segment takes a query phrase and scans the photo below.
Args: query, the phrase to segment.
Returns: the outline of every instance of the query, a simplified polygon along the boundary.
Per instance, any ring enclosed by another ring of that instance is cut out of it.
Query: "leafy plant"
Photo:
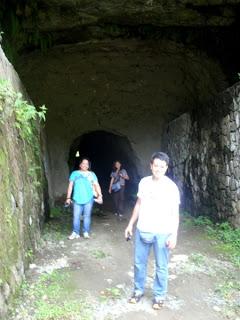
[[[54,271],[49,274],[41,274],[35,284],[30,285],[26,282],[23,283],[20,292],[20,299],[14,303],[16,308],[12,311],[12,317],[15,318],[15,309],[21,310],[20,300],[25,300],[34,308],[27,308],[28,312],[34,312],[33,318],[37,320],[61,320],[66,319],[73,320],[78,319],[87,320],[91,319],[89,315],[89,306],[85,300],[81,296],[78,300],[70,298],[70,292],[71,288],[68,288],[68,284],[69,274],[58,271]],[[24,314],[27,319],[30,315],[28,314]],[[25,308],[21,312],[26,312]]]
[[[192,254],[191,254],[189,258],[191,262],[192,261],[195,265],[199,266],[203,265],[205,261],[205,257],[200,253],[194,253]]]
[[[72,218],[71,216],[60,208],[56,207],[51,209],[50,213],[50,217],[55,219],[51,220],[44,224],[44,226],[42,234],[42,239],[45,241],[58,242],[62,240],[66,239],[67,235],[70,231],[71,230]]]
[[[27,102],[27,101],[23,99],[23,95],[20,92],[16,93],[10,84],[7,80],[0,80],[0,122],[4,123],[13,112],[15,116],[15,126],[19,131],[22,138],[27,142],[31,143],[33,139],[36,134],[35,129],[36,131],[36,121],[45,121],[46,108],[44,105],[39,108],[39,111],[32,105]]]
[[[189,214],[191,213],[184,211],[180,213],[181,218],[182,216],[182,221],[185,226],[200,226],[198,227],[205,226],[213,225],[213,223],[208,217],[204,216],[199,216],[196,218],[195,218]]]
[[[204,216],[200,216],[196,218],[192,217],[188,212],[181,212],[182,221],[183,225],[187,227],[197,227],[204,228],[205,233],[206,231],[207,236],[216,242],[215,247],[217,250],[221,252],[226,256],[233,262],[235,266],[240,267],[240,254],[239,256],[240,248],[240,228],[233,228],[228,222],[216,223],[214,224],[208,217]]]
[[[105,290],[101,291],[100,301],[105,302],[109,300],[109,299],[114,300],[120,299],[122,295],[122,290],[120,288],[116,287],[111,287],[113,288],[106,288]]]
[[[106,256],[108,255],[101,250],[98,249],[91,251],[91,255],[97,259],[102,259],[106,257],[108,257]]]
[[[219,293],[223,298],[227,299],[231,298],[231,295],[237,291],[240,292],[240,282],[235,279],[228,278],[230,279],[227,279],[222,283],[218,285],[215,291]]]
[[[52,207],[50,211],[50,218],[55,218],[59,217],[63,214],[62,210],[58,207]]]
[[[197,226],[206,226],[213,225],[212,221],[207,217],[205,216],[200,216],[195,219],[194,220],[194,225]]]
[[[207,230],[208,235],[210,238],[218,240],[217,247],[218,249],[228,256],[233,263],[238,267],[240,267],[240,254],[239,256],[240,248],[240,228],[235,229],[231,227],[229,223],[228,222],[224,222],[224,223],[208,226],[206,230]]]
[[[25,253],[25,257],[31,260],[33,257],[33,250],[31,249],[27,250]]]
[[[8,9],[4,13],[4,20],[2,17],[0,26],[5,32],[3,36],[3,41],[2,43],[4,51],[9,59],[13,64],[17,61],[19,52],[24,48],[37,48],[44,52],[52,46],[53,38],[51,33],[47,32],[40,32],[37,19],[38,13],[38,6],[37,1],[33,0],[34,1],[27,1],[27,3],[16,2],[16,3],[13,2],[8,4]],[[24,26],[25,20],[25,14],[15,14],[20,8],[20,12],[28,11],[28,15],[32,17],[32,26],[31,30],[27,30]],[[0,17],[3,12],[0,11]]]

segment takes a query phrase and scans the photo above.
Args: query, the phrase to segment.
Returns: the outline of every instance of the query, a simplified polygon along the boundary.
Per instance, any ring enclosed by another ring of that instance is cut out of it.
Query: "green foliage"
[[[205,263],[205,259],[204,255],[203,255],[200,253],[194,253],[190,255],[189,260],[193,262],[195,265],[200,266],[204,264]]]
[[[91,255],[97,259],[102,259],[107,257],[107,254],[101,250],[100,249],[96,249],[91,251]]]
[[[207,232],[209,236],[213,239],[215,239],[219,240],[218,245],[217,243],[217,248],[229,257],[232,262],[237,266],[240,267],[240,256],[239,251],[240,253],[240,228],[235,229],[231,227],[229,223],[227,222],[223,222],[225,223],[216,224],[211,226],[207,226]]]
[[[240,292],[240,282],[233,278],[230,277],[225,280],[225,281],[218,285],[215,291],[219,293],[223,298],[227,299],[231,298],[232,293],[233,293],[236,291]]]
[[[100,301],[102,302],[106,302],[110,300],[114,300],[121,299],[123,293],[122,289],[121,289],[117,287],[114,287],[110,288],[106,288],[105,290],[101,291]]]
[[[240,254],[239,256],[240,248],[240,228],[234,229],[228,222],[218,223],[214,224],[209,218],[205,216],[201,216],[194,218],[187,213],[185,211],[182,215],[182,222],[184,226],[189,227],[197,227],[204,228],[204,230],[207,234],[208,237],[212,239],[217,241],[215,246],[217,250],[221,252],[227,256],[237,267],[240,267]]]
[[[189,227],[193,226],[197,226],[201,227],[205,226],[209,226],[213,225],[213,223],[208,217],[204,216],[199,216],[196,218],[195,218],[189,214],[191,213],[184,211],[180,213],[180,215],[182,219],[182,221],[185,226],[189,226]]]
[[[31,185],[36,188],[40,187],[42,185],[41,183],[41,179],[38,178],[41,177],[41,172],[42,168],[40,166],[36,165],[31,161],[30,161],[29,165],[31,166],[28,169],[28,174],[31,179]],[[40,150],[36,148],[36,146],[34,147],[35,151],[36,151]]]
[[[32,249],[28,249],[25,253],[25,257],[28,261],[32,261],[32,260],[34,256],[33,250]]]
[[[33,293],[36,298],[36,319],[42,320],[45,319],[62,319],[69,316],[77,315],[86,304],[82,301],[68,301],[64,295],[64,282],[68,279],[68,275],[65,273],[61,273],[56,271],[46,275],[42,275],[36,285],[33,289]],[[65,301],[61,301],[63,297]]]
[[[30,285],[26,282],[24,282],[19,293],[19,299],[16,299],[12,309],[11,316],[14,317],[16,309],[20,310],[20,300],[24,299],[30,303],[33,307],[34,312],[33,319],[40,320],[49,320],[76,319],[89,320],[89,307],[85,300],[81,297],[77,300],[71,299],[71,288],[68,287],[69,274],[58,271],[54,271],[49,274],[42,274],[36,282],[35,284]],[[29,315],[25,315],[27,319]]]
[[[52,218],[53,219],[46,223],[45,222],[43,231],[42,236],[43,241],[59,242],[60,241],[66,239],[67,236],[71,229],[72,220],[72,216],[68,213],[67,213],[62,209],[58,207],[55,208],[52,208],[50,212],[50,218]]]
[[[238,315],[240,310],[240,306],[238,302],[239,298],[240,286],[239,278],[238,275],[235,275],[231,272],[229,272],[225,274],[225,279],[224,279],[218,283],[215,289],[215,293],[221,297],[221,299],[224,299],[225,305],[225,306],[222,311],[222,313],[225,317],[227,319],[238,319],[237,315]]]
[[[50,218],[56,218],[60,217],[63,213],[63,211],[58,207],[52,207],[50,211]]]
[[[40,107],[38,112],[35,107],[24,100],[21,93],[16,93],[12,88],[10,84],[7,80],[0,80],[0,122],[4,123],[13,112],[15,116],[15,125],[24,141],[31,143],[33,143],[34,138],[36,135],[36,121],[45,121],[46,108],[44,105]]]
[[[40,48],[41,51],[44,52],[49,48],[52,46],[52,38],[51,34],[48,34],[44,35],[39,32],[40,31],[36,29],[34,32],[28,35],[26,41],[26,45],[31,46],[33,46],[37,48]]]
[[[200,216],[195,219],[194,220],[194,225],[197,226],[209,226],[213,225],[213,223],[208,217],[204,216]]]
[[[8,58],[12,63],[15,63],[18,57],[18,52],[25,48],[39,48],[43,53],[52,46],[52,35],[49,33],[42,33],[40,32],[37,24],[38,8],[36,1],[31,1],[26,4],[28,11],[32,17],[32,26],[31,30],[27,30],[24,27],[25,19],[24,15],[16,15],[17,8],[13,5],[9,7],[6,11],[2,20],[2,24],[0,26],[5,32],[2,31],[3,37],[3,47],[4,51]],[[26,8],[22,7],[23,12]],[[17,6],[21,6],[19,3]]]
[[[240,228],[234,229],[232,228],[228,222],[223,222],[225,223],[217,224],[213,227],[209,227],[208,229],[208,233],[213,236],[217,237],[217,238],[225,243],[232,243],[238,247],[240,250]]]

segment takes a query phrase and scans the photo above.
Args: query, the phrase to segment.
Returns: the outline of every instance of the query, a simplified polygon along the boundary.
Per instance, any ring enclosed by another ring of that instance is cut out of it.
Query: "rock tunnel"
[[[7,79],[36,106],[46,105],[48,110],[45,125],[41,132],[42,154],[34,154],[16,130],[13,119],[1,122],[0,131],[0,216],[1,220],[0,265],[0,317],[4,317],[10,296],[21,281],[28,263],[26,253],[36,249],[40,238],[41,224],[44,220],[48,207],[64,202],[69,174],[76,166],[80,155],[89,158],[101,184],[106,200],[110,173],[114,160],[121,160],[131,179],[127,186],[128,200],[135,199],[138,181],[142,177],[149,174],[149,160],[152,153],[157,150],[167,151],[171,157],[170,174],[180,188],[183,208],[192,214],[209,216],[216,221],[228,221],[236,227],[240,226],[240,90],[239,78],[240,0],[174,0],[170,1],[138,0],[119,1],[111,0],[96,1],[72,0],[1,0],[0,5],[0,80]],[[9,231],[9,221],[14,228]],[[34,164],[36,170],[29,171]],[[0,117],[3,109],[0,104]]]
[[[126,136],[125,144],[120,138],[115,142],[119,145],[119,157],[125,157],[127,152],[123,149],[131,149],[134,154],[131,162],[127,159],[127,170],[135,166],[134,180],[136,175],[142,176],[148,172],[148,166],[149,158],[153,151],[161,148],[162,136],[167,123],[188,110],[203,106],[210,95],[222,90],[224,86],[225,77],[221,67],[203,53],[190,51],[172,42],[151,43],[147,41],[142,43],[135,40],[118,41],[104,42],[51,48],[47,55],[37,52],[31,53],[21,58],[18,68],[20,74],[29,91],[34,102],[38,105],[46,104],[48,108],[48,116],[46,126],[47,143],[50,161],[50,171],[49,184],[51,192],[51,198],[55,200],[62,197],[66,191],[66,183],[69,172],[68,159],[68,154],[72,144],[80,136],[84,137],[85,145],[90,144],[89,148],[102,148],[101,158],[96,159],[94,154],[90,149],[89,157],[92,161],[93,168],[100,165],[96,161],[102,164],[102,171],[99,175],[109,174],[112,160],[111,149],[114,155],[116,143],[109,143],[101,132],[106,131],[114,137]],[[95,132],[95,142],[91,133]]]
[[[104,192],[104,196],[106,197],[109,184],[111,169],[114,161],[118,160],[128,169],[128,173],[131,179],[126,186],[127,190],[126,194],[129,195],[129,198],[133,197],[136,192],[136,187],[139,181],[139,176],[137,168],[138,159],[131,146],[131,144],[128,138],[115,133],[110,133],[106,131],[99,130],[86,133],[84,134],[74,140],[70,147],[68,163],[70,172],[78,169],[79,162],[79,158],[86,156],[94,161],[91,166],[91,170],[95,172],[98,178],[100,184]]]
[[[65,197],[68,177],[77,160],[75,156],[77,151],[89,157],[106,194],[109,176],[113,160],[117,158],[122,160],[131,177],[129,187],[134,194],[140,177],[149,173],[149,157],[156,150],[164,149],[169,144],[164,141],[165,133],[170,123],[185,113],[190,113],[192,118],[205,112],[211,99],[237,81],[239,42],[239,3],[230,1],[173,1],[171,5],[166,2],[142,1],[119,4],[108,1],[98,4],[86,5],[85,1],[18,1],[3,1],[2,7],[7,11],[2,15],[3,27],[9,32],[3,39],[3,44],[30,96],[35,105],[45,104],[48,109],[45,131],[46,140],[45,165],[48,183],[49,197],[51,205]],[[16,44],[9,50],[10,43]],[[178,154],[171,154],[174,158]]]

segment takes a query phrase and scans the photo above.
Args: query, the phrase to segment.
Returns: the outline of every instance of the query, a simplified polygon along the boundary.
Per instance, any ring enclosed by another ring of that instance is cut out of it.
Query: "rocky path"
[[[201,230],[181,223],[178,246],[171,254],[170,267],[169,295],[165,307],[160,311],[154,311],[151,305],[152,295],[151,288],[153,280],[154,266],[152,256],[149,263],[147,283],[145,297],[136,305],[131,305],[126,301],[131,294],[133,282],[133,241],[126,242],[124,238],[124,230],[127,224],[129,214],[121,221],[109,212],[96,210],[94,212],[91,239],[87,240],[82,238],[75,240],[67,240],[67,236],[71,230],[71,214],[67,213],[49,223],[44,232],[42,248],[30,266],[25,284],[22,291],[22,297],[12,307],[12,313],[7,319],[32,320],[38,319],[43,320],[100,320],[127,319],[142,320],[146,319],[183,320],[219,320],[223,319],[240,320],[238,315],[240,300],[236,284],[239,280],[239,273],[233,265],[216,252],[214,243],[208,239]]]

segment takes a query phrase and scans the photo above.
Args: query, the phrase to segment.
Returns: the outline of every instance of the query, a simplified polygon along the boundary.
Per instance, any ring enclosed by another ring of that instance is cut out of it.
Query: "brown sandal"
[[[164,301],[163,300],[159,300],[159,301],[155,299],[154,298],[152,308],[155,310],[161,310],[162,309],[164,305]]]
[[[127,301],[132,304],[136,304],[140,301],[143,296],[143,294],[136,294],[134,293],[130,299]]]

